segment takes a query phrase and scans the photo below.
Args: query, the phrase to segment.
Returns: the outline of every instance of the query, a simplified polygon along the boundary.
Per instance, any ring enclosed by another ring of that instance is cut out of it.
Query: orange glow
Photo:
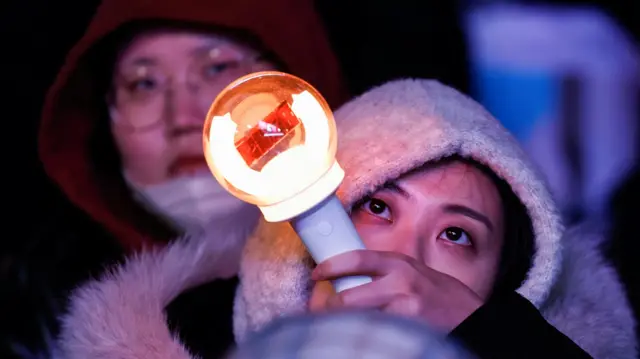
[[[283,141],[291,139],[294,129],[300,125],[300,120],[293,112],[287,102],[283,101],[277,108],[268,115],[254,127],[246,133],[244,137],[235,142],[236,148],[247,165],[252,168],[261,167],[260,160],[271,150],[280,144],[284,145]]]

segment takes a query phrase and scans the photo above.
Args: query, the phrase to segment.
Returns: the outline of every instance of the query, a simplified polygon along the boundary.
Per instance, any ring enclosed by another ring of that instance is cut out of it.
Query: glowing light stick
[[[204,151],[207,162],[213,174],[223,187],[239,199],[258,206],[268,222],[289,221],[317,263],[344,252],[365,248],[344,208],[334,193],[344,178],[344,171],[336,161],[337,133],[332,112],[323,97],[308,83],[289,74],[269,71],[253,73],[238,79],[225,88],[217,97],[209,110],[204,129]],[[371,278],[363,276],[353,276],[338,279],[332,282],[337,292],[370,282]]]

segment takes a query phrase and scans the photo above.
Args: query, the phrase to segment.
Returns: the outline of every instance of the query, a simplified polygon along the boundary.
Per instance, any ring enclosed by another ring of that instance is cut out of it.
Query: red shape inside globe
[[[279,106],[255,126],[248,131],[243,138],[239,139],[235,143],[236,148],[248,166],[253,168],[270,151],[281,143],[286,139],[290,138],[289,134],[293,134],[296,127],[301,123],[299,118],[295,115],[286,101],[283,101]]]

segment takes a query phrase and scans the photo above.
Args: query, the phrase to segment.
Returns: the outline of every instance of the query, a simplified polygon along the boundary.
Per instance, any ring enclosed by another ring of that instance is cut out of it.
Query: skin
[[[311,311],[340,310],[351,308],[371,308],[419,319],[444,331],[451,331],[482,305],[490,295],[499,266],[501,250],[504,239],[504,213],[498,190],[490,178],[477,168],[467,163],[455,161],[430,167],[408,175],[380,190],[353,210],[352,219],[368,250],[349,252],[333,257],[318,265],[311,276],[316,282],[310,304]],[[326,281],[348,275],[372,275],[374,282],[336,294]]]
[[[121,53],[116,63],[112,81],[112,92],[110,102],[111,130],[122,159],[123,169],[131,180],[141,185],[159,184],[179,176],[189,176],[206,169],[202,146],[202,129],[208,109],[220,91],[238,77],[257,71],[274,69],[273,65],[260,59],[257,51],[219,35],[166,30],[143,33],[135,37]]]

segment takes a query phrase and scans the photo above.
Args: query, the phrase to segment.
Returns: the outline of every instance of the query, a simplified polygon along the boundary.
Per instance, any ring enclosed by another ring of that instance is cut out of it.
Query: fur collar
[[[623,290],[613,270],[607,266],[599,251],[598,236],[572,231],[563,239],[564,229],[552,198],[543,180],[515,140],[497,121],[478,104],[455,90],[433,81],[419,80],[398,80],[378,87],[351,101],[336,112],[339,140],[337,158],[347,174],[338,194],[346,208],[385,183],[425,163],[455,154],[470,158],[486,165],[507,182],[526,207],[531,218],[536,242],[532,266],[518,292],[538,307],[548,320],[597,358],[633,358],[636,354],[632,315]],[[241,263],[241,287],[237,294],[234,318],[236,338],[242,342],[247,335],[262,328],[276,317],[306,311],[310,287],[310,259],[301,242],[288,224],[263,224],[248,241]]]
[[[548,320],[596,358],[635,358],[637,354],[633,317],[624,292],[615,272],[606,262],[599,249],[602,239],[598,232],[587,226],[574,229],[562,236],[563,228],[547,189],[514,140],[481,106],[454,90],[432,81],[406,80],[389,83],[371,91],[343,107],[336,115],[340,137],[338,159],[347,174],[338,194],[347,207],[384,183],[426,162],[454,154],[470,157],[488,166],[498,175],[507,181],[529,211],[536,236],[536,251],[531,269],[519,292],[537,306]],[[238,253],[249,231],[225,228],[219,224],[207,232],[179,240],[162,249],[143,252],[100,280],[89,283],[74,294],[69,313],[64,317],[60,346],[63,357],[70,359],[106,358],[189,359],[189,353],[167,328],[162,309],[181,292],[205,282],[235,274]],[[305,311],[311,283],[310,276],[311,261],[300,240],[287,223],[276,224],[261,222],[245,247],[240,265],[241,286],[238,290],[234,312],[234,329],[239,342],[279,317]]]
[[[58,343],[59,359],[96,359],[100,358],[145,359],[176,359],[191,358],[190,354],[174,333],[169,333],[163,309],[182,292],[219,278],[230,278],[237,274],[240,254],[246,239],[254,228],[259,215],[258,207],[246,206],[241,213],[236,213],[206,228],[203,232],[179,238],[165,247],[145,250],[127,259],[126,263],[114,269],[99,279],[88,283],[76,290],[71,297],[68,312],[62,318],[62,328]]]

